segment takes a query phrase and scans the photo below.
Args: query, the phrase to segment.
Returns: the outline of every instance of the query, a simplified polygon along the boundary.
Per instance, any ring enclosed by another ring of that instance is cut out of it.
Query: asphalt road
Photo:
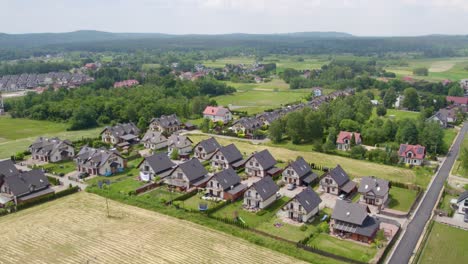
[[[434,181],[433,181],[414,216],[413,220],[409,224],[406,231],[401,239],[388,263],[391,264],[397,264],[408,263],[423,232],[424,228],[432,213],[433,208],[436,204],[438,197],[455,161],[466,132],[468,131],[468,126],[466,122],[462,129],[446,159],[435,177]]]

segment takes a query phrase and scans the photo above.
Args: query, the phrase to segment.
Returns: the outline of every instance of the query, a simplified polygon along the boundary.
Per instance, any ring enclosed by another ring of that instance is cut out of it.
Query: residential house
[[[323,95],[323,88],[319,87],[313,87],[312,89],[314,97],[318,97]]]
[[[63,140],[63,141],[58,138],[50,138],[39,137],[36,141],[29,146],[29,150],[31,154],[33,160],[38,160],[46,162],[57,162],[65,160],[71,160],[75,156],[75,152],[73,146],[71,142],[67,140]]]
[[[168,153],[172,155],[172,152],[176,150],[178,153],[180,157],[185,158],[189,156],[189,155],[192,151],[192,140],[186,136],[182,135],[174,134],[168,138]]]
[[[131,123],[119,124],[111,127],[107,125],[100,134],[103,142],[123,148],[138,143],[139,141],[138,135],[140,134],[140,130],[136,126],[134,123],[130,122]]]
[[[181,190],[189,191],[196,187],[202,188],[206,186],[206,184],[210,178],[208,175],[208,172],[198,159],[194,158],[178,165],[170,171],[167,177],[164,178],[164,181],[167,185],[172,186]]]
[[[350,178],[340,165],[337,165],[335,168],[325,173],[320,181],[320,187],[321,191],[332,194],[337,195],[345,194],[346,195],[352,194],[356,189],[357,183],[349,179]]]
[[[234,123],[230,129],[235,132],[235,133],[240,134],[240,133],[245,135],[252,136],[254,131],[261,128],[263,124],[260,120],[254,117],[245,117],[240,119],[235,122]]]
[[[352,138],[354,137],[354,141],[355,145],[360,145],[362,142],[360,133],[344,131],[340,131],[336,141],[337,147],[337,149],[346,151],[351,149]]]
[[[137,80],[131,79],[130,80],[126,80],[119,82],[115,82],[113,86],[115,88],[127,87],[131,87],[134,86],[139,85],[139,82]]]
[[[229,200],[233,201],[237,199],[242,196],[247,188],[247,186],[241,183],[241,179],[237,173],[231,168],[229,168],[214,174],[210,179],[206,187],[206,193],[212,196],[220,198],[225,200]]]
[[[50,188],[50,183],[42,170],[34,170],[23,172],[21,172],[17,169],[12,161],[8,159],[9,160],[0,161],[0,207],[4,206],[10,201],[16,204],[20,204],[24,202],[31,201],[50,194],[54,193],[54,190]]]
[[[183,124],[182,123],[175,114],[171,114],[173,115],[162,115],[161,117],[157,118],[153,118],[150,122],[149,128],[154,131],[158,131],[166,134],[170,134],[177,131],[181,129]]]
[[[277,200],[277,194],[279,187],[275,183],[271,177],[265,177],[260,180],[254,183],[248,188],[244,194],[244,199],[243,204],[246,209],[252,210],[256,210],[263,209],[267,207]]]
[[[451,124],[455,122],[456,122],[457,116],[457,108],[447,108],[445,109],[441,109],[434,114],[434,115],[427,119],[429,121],[433,121],[438,123],[441,127],[446,128]]]
[[[371,243],[375,237],[380,225],[379,221],[369,215],[370,211],[367,205],[355,203],[343,200],[337,200],[331,217],[330,226],[332,233],[341,237],[348,238],[358,241],[367,243]]]
[[[270,126],[272,122],[278,119],[282,116],[283,116],[283,111],[281,110],[273,110],[275,111],[268,112],[264,112],[260,114],[258,114],[255,118],[261,122],[262,126]]]
[[[158,150],[159,149],[166,148],[168,145],[168,140],[162,133],[158,131],[148,130],[145,134],[141,141],[146,149]]]
[[[127,162],[120,154],[116,149],[108,150],[104,148],[97,149],[86,146],[84,146],[75,157],[75,161],[77,165],[77,170],[80,172],[85,172],[91,175],[98,175],[109,176],[116,173],[121,172],[127,167]]]
[[[373,176],[369,177],[362,177],[358,191],[361,195],[360,202],[372,205],[379,206],[380,209],[387,203],[390,187],[390,183],[386,180],[382,179]]]
[[[461,81],[460,79],[460,84],[461,88],[465,90],[465,95],[468,89],[468,79],[462,79]]]
[[[221,147],[212,155],[211,160],[211,165],[213,168],[222,169],[232,168],[236,170],[244,166],[245,162],[241,153],[235,145],[231,143],[229,145]]]
[[[458,198],[457,200],[457,204],[458,210],[457,208],[457,213],[465,215],[468,215],[468,191],[464,191]]]
[[[467,106],[468,104],[468,97],[463,97],[451,96],[447,96],[446,99],[448,103],[458,106]]]
[[[212,106],[207,106],[203,112],[203,117],[210,120],[214,122],[222,122],[225,124],[232,120],[232,114],[228,108],[225,108],[221,106],[216,107]]]
[[[267,149],[258,152],[254,152],[250,157],[246,159],[245,167],[245,171],[248,176],[255,176],[259,177],[274,176],[281,173],[281,169],[274,166],[278,163],[277,162]]]
[[[159,154],[154,154],[150,156],[145,157],[140,163],[138,167],[140,171],[140,180],[145,181],[151,181],[155,179],[158,175],[161,179],[166,177],[171,171],[176,164],[170,160],[168,156],[164,153],[157,153]]]
[[[209,138],[201,141],[197,144],[195,145],[194,150],[194,156],[199,159],[202,160],[210,160],[215,152],[221,147],[221,146],[213,136]]]
[[[419,165],[417,166],[423,165],[426,151],[424,146],[419,145],[401,144],[399,150],[398,154],[400,158],[400,162],[405,163],[411,165]]]
[[[319,205],[322,201],[320,197],[314,192],[312,188],[308,187],[299,193],[289,202],[283,207],[283,211],[287,212],[287,217],[295,221],[300,222],[308,222],[314,216],[318,214],[319,210]]]
[[[313,172],[309,164],[301,157],[299,157],[295,161],[288,164],[283,171],[282,176],[284,182],[288,184],[293,184],[297,186],[304,186],[302,185],[308,186],[313,182],[318,179],[318,175]]]

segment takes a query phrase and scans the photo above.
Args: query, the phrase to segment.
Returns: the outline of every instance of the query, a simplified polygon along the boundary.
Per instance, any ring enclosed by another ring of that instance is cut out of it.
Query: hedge
[[[47,177],[47,178],[50,184],[55,185],[60,185],[60,180],[56,178],[48,176]]]
[[[77,186],[66,189],[60,192],[50,194],[39,198],[32,201],[19,204],[16,207],[16,211],[22,210],[33,206],[57,199],[77,192],[81,189]]]

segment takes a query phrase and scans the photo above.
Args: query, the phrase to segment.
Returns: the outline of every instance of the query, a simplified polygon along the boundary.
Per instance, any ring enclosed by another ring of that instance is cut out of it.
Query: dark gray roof
[[[322,201],[320,197],[309,187],[307,187],[301,192],[296,195],[295,198],[302,206],[306,211],[308,213],[315,209]]]
[[[328,172],[328,173],[333,180],[337,183],[339,187],[343,186],[344,184],[350,180],[348,175],[347,174],[342,168],[340,165],[336,165],[338,166],[336,167]]]
[[[4,178],[5,182],[14,196],[21,196],[49,187],[49,182],[47,178],[41,170],[32,170],[26,172],[14,174]]]
[[[362,225],[364,221],[368,215],[368,206],[343,200],[337,200],[332,214],[332,218],[341,221],[351,223],[357,225]]]
[[[140,130],[138,129],[134,123],[130,122],[128,123],[122,124],[118,124],[112,127],[107,126],[101,133],[101,134],[105,132],[106,131],[110,131],[113,136],[117,138],[122,137],[129,134],[133,135],[137,135],[136,136],[140,134]]]
[[[312,173],[312,170],[309,164],[301,157],[299,157],[293,162],[288,165],[298,174],[299,178],[303,179],[302,178],[307,176]]]
[[[9,159],[1,161],[0,162],[0,175],[4,175],[5,177],[9,177],[9,176],[18,174],[19,172],[12,161]]]
[[[465,191],[461,194],[460,195],[457,200],[457,204],[458,203],[468,198],[468,190],[466,191]]]
[[[220,148],[221,146],[214,137],[210,137],[210,138],[200,141],[195,147],[201,146],[208,154],[213,152]]]
[[[157,154],[154,154],[145,158],[148,164],[156,174],[167,171],[168,170],[175,166],[176,164],[172,162],[169,158],[166,153],[161,153]],[[142,162],[139,166],[144,162],[142,160]]]
[[[359,189],[358,188],[359,193],[367,193],[371,192],[375,194],[377,196],[385,196],[389,191],[389,182],[386,180],[378,178],[376,178],[372,176],[373,177],[363,177],[360,184]]]
[[[232,143],[230,144],[222,147],[218,150],[224,157],[228,163],[233,163],[242,160],[243,157],[241,153],[236,146]]]
[[[189,180],[189,181],[193,181],[198,179],[208,174],[208,172],[198,159],[194,158],[190,159],[190,160],[178,165],[178,167],[182,170]]]
[[[234,186],[240,183],[241,182],[241,178],[239,176],[232,168],[229,168],[214,174],[213,178],[220,184],[223,189],[224,190],[228,189],[232,186]]]
[[[163,115],[158,118],[154,118],[149,122],[152,123],[156,123],[162,126],[163,127],[169,127],[177,125],[181,125],[181,123],[177,116],[174,114],[170,115]]]
[[[265,200],[269,198],[273,195],[276,195],[276,192],[278,192],[279,188],[275,183],[271,177],[267,176],[252,184],[252,186],[259,194],[262,199]]]
[[[248,160],[254,157],[263,168],[264,169],[268,169],[272,167],[277,163],[276,161],[267,149],[257,152],[251,155],[252,156],[248,158]]]
[[[356,233],[363,236],[370,237],[374,234],[379,227],[380,223],[378,220],[373,217],[369,216],[367,216],[362,224],[363,225],[358,226],[355,232]]]

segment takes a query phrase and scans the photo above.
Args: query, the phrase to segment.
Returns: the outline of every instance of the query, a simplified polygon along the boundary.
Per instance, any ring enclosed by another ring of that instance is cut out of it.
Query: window
[[[290,209],[294,209],[294,204],[292,203],[290,203]]]
[[[299,212],[300,211],[302,210],[302,206],[300,204],[298,207]]]
[[[250,160],[249,165],[253,166],[253,162],[251,161]]]
[[[258,163],[254,163],[256,164],[254,165],[258,167],[260,165]]]

